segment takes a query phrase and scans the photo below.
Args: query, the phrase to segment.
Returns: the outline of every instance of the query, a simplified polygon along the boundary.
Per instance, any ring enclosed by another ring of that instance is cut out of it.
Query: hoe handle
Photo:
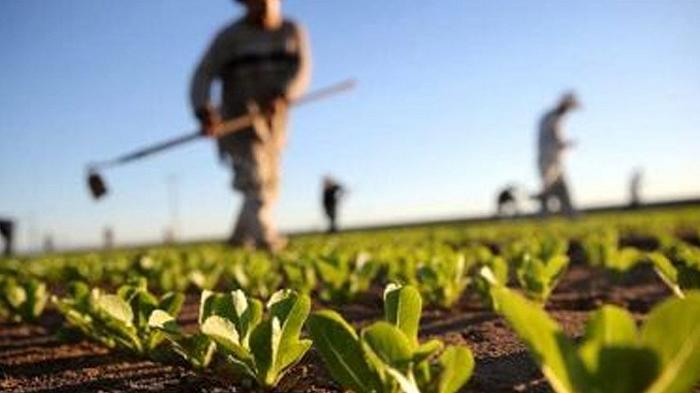
[[[200,131],[196,131],[179,136],[123,155],[108,161],[94,164],[90,168],[108,167],[123,164],[149,156],[204,137]],[[356,84],[355,80],[350,79],[312,92],[292,102],[291,106],[300,106],[317,101],[322,100],[330,96],[352,89]],[[217,137],[233,133],[248,128],[253,124],[253,115],[247,114],[222,123],[217,133]]]
[[[291,102],[289,106],[297,107],[325,99],[331,96],[353,89],[356,84],[356,80],[350,79],[312,92],[298,99]],[[254,118],[259,114],[252,112],[224,122],[221,124],[216,132],[216,136],[219,137],[249,128],[253,123]]]

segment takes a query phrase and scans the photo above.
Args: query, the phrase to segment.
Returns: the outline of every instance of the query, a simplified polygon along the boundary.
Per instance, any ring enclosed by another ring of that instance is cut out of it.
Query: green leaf
[[[413,357],[412,344],[403,332],[393,325],[382,321],[373,324],[367,328],[362,333],[362,341],[363,345],[370,350],[380,359],[389,366],[405,373]]]
[[[492,289],[492,293],[499,306],[499,310],[519,336],[529,348],[533,357],[556,392],[561,393],[584,393],[589,391],[586,385],[586,372],[583,364],[578,357],[573,343],[569,341],[555,322],[541,308],[504,287],[495,285]]]
[[[27,293],[24,288],[17,284],[15,280],[11,280],[8,284],[4,289],[5,293],[4,295],[11,307],[15,309],[19,309],[27,300]]]
[[[609,345],[630,346],[635,346],[639,344],[639,340],[635,322],[626,310],[614,306],[606,305],[601,308],[591,315],[587,324],[584,340],[587,345],[589,343],[601,346]]]
[[[651,382],[657,373],[658,362],[653,352],[639,347],[639,339],[635,323],[631,316],[623,309],[613,306],[605,306],[591,315],[586,327],[586,333],[582,344],[579,349],[580,355],[590,374],[592,382],[599,391],[609,393],[634,393],[643,391]]]
[[[204,369],[208,367],[214,355],[216,347],[215,343],[209,338],[202,334],[197,334],[190,337],[186,337],[181,340],[178,347],[174,348],[181,356],[187,360],[197,369]]]
[[[236,347],[240,346],[240,337],[238,332],[234,323],[223,317],[217,315],[213,315],[207,319],[200,327],[201,331],[215,340],[225,347]]]
[[[400,371],[390,367],[387,367],[386,370],[387,374],[393,378],[398,384],[400,388],[403,393],[421,393],[419,389],[414,380],[401,373]]]
[[[438,377],[438,388],[437,393],[455,393],[470,379],[474,366],[474,359],[472,353],[468,348],[460,346],[451,346],[446,348],[440,357],[438,362],[440,371]]]
[[[134,314],[129,304],[119,297],[115,295],[105,294],[101,294],[96,299],[96,306],[111,318],[128,326],[132,326],[132,322],[134,318]]]
[[[226,318],[232,321],[237,321],[238,317],[235,313],[235,308],[233,304],[233,296],[230,294],[222,294],[213,292],[209,290],[203,290],[200,299],[199,320],[200,325],[211,316],[218,315]]]
[[[385,319],[392,324],[401,330],[415,347],[418,343],[418,334],[422,305],[422,299],[418,290],[411,286],[399,286],[390,284],[386,288],[384,294],[384,305]]]
[[[661,373],[652,386],[645,393],[684,393],[690,391],[700,378],[700,291],[690,291],[685,299],[672,299],[666,301],[652,310],[641,331],[641,339],[644,346],[654,351],[659,357],[661,369]]]
[[[226,318],[216,315],[209,317],[200,327],[203,334],[209,337],[219,345],[223,351],[230,353],[238,359],[248,364],[254,364],[252,354],[246,348],[241,345],[239,333],[237,332],[235,324]]]
[[[159,302],[158,308],[165,311],[170,314],[174,316],[178,315],[185,300],[185,296],[181,293],[169,292],[162,296]]]
[[[675,295],[681,298],[685,296],[679,285],[678,271],[667,257],[660,253],[656,252],[652,253],[648,253],[647,257],[652,263],[657,273],[667,286],[673,291]]]
[[[413,358],[413,363],[419,363],[429,358],[433,355],[440,351],[443,347],[442,341],[435,339],[433,339],[421,345],[414,351]]]
[[[613,345],[609,345],[598,349],[596,363],[591,375],[589,385],[597,388],[596,392],[615,393],[634,393],[643,392],[653,381],[658,374],[659,366],[657,357],[654,352],[646,348]]]
[[[378,376],[371,368],[364,355],[356,333],[338,313],[328,310],[315,312],[309,319],[308,325],[315,347],[319,352],[327,368],[334,380],[340,383],[344,388],[353,390],[357,393],[381,392],[381,384]]]
[[[278,318],[282,323],[279,341],[279,347],[274,351],[275,355],[274,360],[274,370],[275,374],[280,374],[292,365],[299,361],[305,352],[299,352],[304,348],[308,349],[307,342],[300,343],[299,338],[304,323],[308,317],[311,307],[311,301],[308,295],[298,295],[295,293],[290,293],[287,298],[276,303],[271,306],[270,313],[273,319]],[[291,307],[287,307],[286,302],[291,302]]]
[[[36,280],[29,280],[27,284],[28,299],[27,306],[24,317],[29,320],[33,320],[39,317],[42,313],[45,307],[49,297],[45,284]]]
[[[174,317],[164,310],[156,309],[151,314],[148,321],[148,326],[152,328],[158,329],[170,334],[176,335],[181,334],[180,328],[177,323]]]
[[[281,331],[278,318],[264,320],[253,329],[250,338],[250,350],[254,359],[255,369],[256,373],[253,377],[262,385],[268,387],[273,384],[274,376],[274,362],[275,352],[278,347]]]

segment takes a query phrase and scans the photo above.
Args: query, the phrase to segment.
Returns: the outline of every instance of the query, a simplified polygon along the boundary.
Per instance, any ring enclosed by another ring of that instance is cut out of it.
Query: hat
[[[580,103],[575,94],[575,93],[570,91],[563,94],[560,99],[559,104],[559,105],[567,108],[572,109],[580,107]]]

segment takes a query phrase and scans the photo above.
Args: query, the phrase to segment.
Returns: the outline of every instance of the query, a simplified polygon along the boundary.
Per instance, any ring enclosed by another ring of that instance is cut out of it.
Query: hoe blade
[[[94,172],[90,172],[88,178],[88,187],[90,191],[93,198],[97,200],[104,196],[107,192],[107,188],[105,183],[102,178],[98,173]]]

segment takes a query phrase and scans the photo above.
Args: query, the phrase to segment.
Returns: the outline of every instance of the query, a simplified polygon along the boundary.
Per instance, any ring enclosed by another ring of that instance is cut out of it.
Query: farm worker
[[[205,135],[214,136],[221,121],[244,115],[254,106],[261,114],[249,129],[220,137],[217,142],[220,158],[232,167],[234,174],[233,187],[243,195],[243,202],[234,230],[229,240],[231,245],[253,248],[257,247],[275,251],[284,247],[286,240],[276,231],[272,218],[272,207],[278,195],[280,156],[286,140],[287,114],[289,102],[298,98],[306,89],[310,75],[310,58],[308,41],[303,27],[282,17],[280,0],[235,0],[245,6],[245,16],[220,31],[198,65],[191,84],[191,103]],[[211,84],[218,79],[222,85],[221,109],[216,109],[210,97]]]
[[[539,125],[538,148],[538,167],[542,184],[542,191],[537,197],[541,203],[541,212],[545,214],[550,212],[549,203],[553,197],[558,201],[560,211],[570,216],[575,214],[564,175],[564,170],[562,160],[563,152],[575,145],[572,141],[564,139],[561,123],[566,114],[579,107],[579,102],[573,93],[567,93],[562,96],[555,108],[546,113],[541,120]]]
[[[14,232],[14,222],[9,219],[0,219],[0,235],[3,239],[4,245],[2,256],[9,257],[13,254]]]
[[[500,191],[497,196],[497,216],[500,217],[516,216],[519,214],[518,197],[519,192],[515,185],[508,185]]]
[[[331,177],[327,176],[323,180],[323,188],[322,199],[324,211],[329,223],[328,233],[333,233],[337,232],[337,209],[340,198],[344,195],[345,189]]]
[[[639,207],[641,203],[641,190],[643,173],[642,169],[636,169],[633,173],[630,179],[629,187],[630,197],[630,207],[635,208]]]

